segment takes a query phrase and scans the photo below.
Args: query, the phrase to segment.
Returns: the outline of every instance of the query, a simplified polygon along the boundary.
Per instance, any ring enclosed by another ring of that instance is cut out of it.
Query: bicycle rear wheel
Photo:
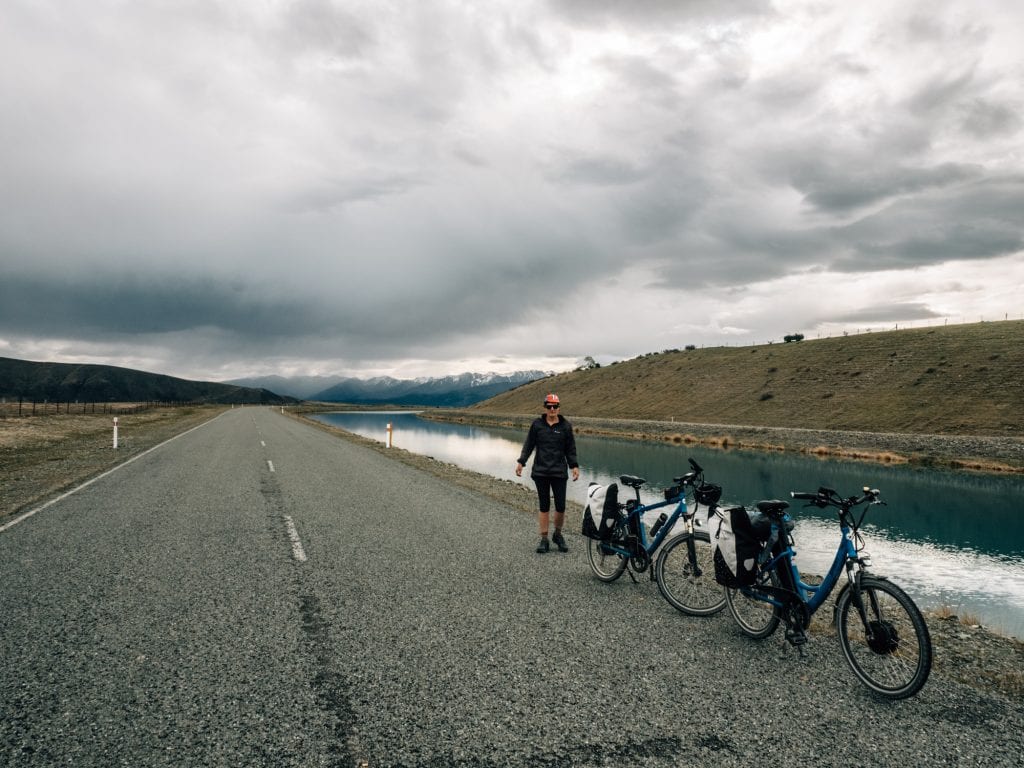
[[[742,632],[749,637],[756,639],[765,639],[774,633],[779,625],[781,618],[780,609],[770,603],[760,600],[753,596],[756,592],[756,586],[747,588],[747,592],[735,589],[725,589],[726,602],[733,617]],[[780,582],[777,574],[774,570],[769,573],[772,586],[778,587]]]
[[[860,594],[867,617],[867,629],[859,614],[850,588],[844,589],[836,602],[836,628],[845,658],[859,680],[874,692],[891,699],[901,699],[914,695],[923,687],[930,673],[932,658],[932,646],[927,626],[920,612],[909,596],[899,587],[884,578],[865,576],[861,579]]]
[[[725,598],[722,587],[715,581],[709,533],[697,531],[692,534],[686,533],[673,537],[663,545],[655,565],[655,575],[659,590],[668,603],[678,610],[689,615],[706,616],[715,614],[725,608]]]
[[[588,558],[592,570],[599,580],[606,582],[612,582],[621,576],[627,566],[627,560],[615,552],[606,551],[602,542],[594,539],[588,539]]]

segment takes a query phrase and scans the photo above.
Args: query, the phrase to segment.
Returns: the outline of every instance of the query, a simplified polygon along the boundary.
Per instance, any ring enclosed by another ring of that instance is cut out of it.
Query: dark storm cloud
[[[621,352],[677,322],[632,311],[628,322],[605,310],[627,293],[636,305],[703,303],[702,328],[805,324],[744,308],[770,282],[801,274],[853,280],[969,260],[979,281],[1022,249],[1024,199],[1020,151],[1024,72],[1013,28],[1021,22],[1020,4],[958,5],[810,2],[796,10],[758,2],[568,0],[475,4],[216,0],[194,4],[40,3],[11,0],[0,12],[0,351],[53,348],[86,337],[146,344],[170,366],[201,360],[246,365],[249,359],[344,360],[384,365],[406,357],[512,361],[558,348],[574,359],[599,348]],[[885,317],[927,316],[928,305],[903,296],[870,309]],[[949,304],[982,289],[948,288]]]
[[[953,260],[979,260],[1016,253],[1024,249],[1024,229],[1021,224],[1024,207],[1024,177],[986,180],[899,201],[848,226],[834,230],[838,242],[850,249],[833,263],[836,268],[845,271],[865,271],[919,266]]]
[[[242,336],[273,336],[311,333],[324,322],[322,309],[308,304],[297,298],[274,297],[263,291],[256,292],[241,279],[224,282],[202,277],[187,278],[150,269],[146,275],[105,274],[49,276],[8,274],[0,284],[0,326],[15,331],[35,331],[61,336],[109,334],[122,335],[158,335],[211,327]]]
[[[796,163],[791,178],[793,187],[804,195],[805,200],[819,210],[842,212],[863,207],[877,202],[960,183],[982,175],[983,169],[978,166],[950,163],[928,168],[896,167],[871,165],[859,166],[853,163],[841,163],[832,158],[822,158],[816,162]]]
[[[881,304],[867,306],[854,312],[840,314],[834,319],[838,322],[861,323],[924,320],[936,318],[943,316],[932,310],[923,303],[912,303],[898,304]]]

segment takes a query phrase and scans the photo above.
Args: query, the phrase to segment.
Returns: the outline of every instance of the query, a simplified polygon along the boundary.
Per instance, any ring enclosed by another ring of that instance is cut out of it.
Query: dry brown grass
[[[657,353],[599,368],[566,373],[529,383],[472,407],[482,413],[533,414],[547,391],[557,391],[576,417],[586,417],[692,423],[925,434],[1024,436],[1024,321],[1005,321],[863,334],[854,336],[747,347],[722,347]]]
[[[220,413],[226,406],[175,406],[171,407],[150,407],[118,416],[119,448],[113,450],[113,418],[110,414],[79,413],[0,419],[0,519],[10,516],[80,483],[169,438]]]

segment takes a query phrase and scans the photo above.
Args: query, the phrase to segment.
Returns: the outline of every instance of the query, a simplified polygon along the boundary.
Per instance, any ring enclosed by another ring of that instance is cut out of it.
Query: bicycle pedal
[[[808,641],[806,634],[802,631],[787,631],[785,635],[787,641],[795,647],[799,647],[805,645]]]

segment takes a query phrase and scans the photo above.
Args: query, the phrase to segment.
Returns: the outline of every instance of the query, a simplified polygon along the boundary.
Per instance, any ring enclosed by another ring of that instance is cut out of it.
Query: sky
[[[0,356],[43,361],[102,363],[203,380],[265,375],[440,376],[468,371],[571,370],[588,356],[602,363],[684,346],[761,345],[795,332],[812,338],[871,330],[1021,318],[1024,271],[1024,4],[1016,0],[900,1],[496,0],[492,2],[279,0],[3,0],[0,14]]]

